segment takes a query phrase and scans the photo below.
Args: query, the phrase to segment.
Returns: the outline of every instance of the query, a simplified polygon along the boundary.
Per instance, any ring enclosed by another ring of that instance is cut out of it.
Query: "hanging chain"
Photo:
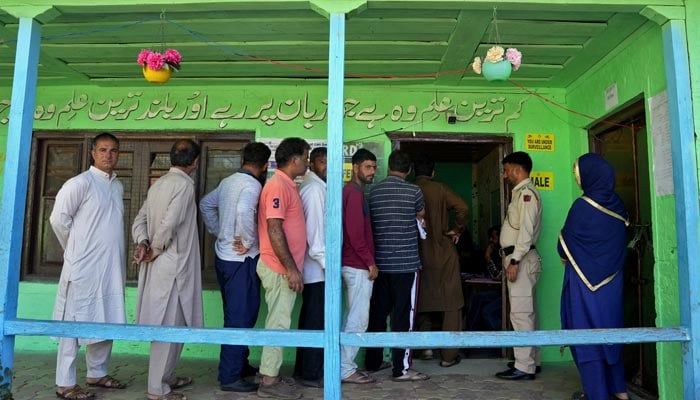
[[[491,24],[491,28],[490,33],[489,40],[492,44],[500,46],[501,45],[501,41],[500,34],[498,29],[497,8],[495,5],[493,8],[493,12]],[[494,37],[492,36],[495,36],[495,42],[493,41]]]
[[[165,33],[165,10],[163,9],[160,14],[160,32],[159,30],[160,36],[160,53],[164,53],[166,48]]]

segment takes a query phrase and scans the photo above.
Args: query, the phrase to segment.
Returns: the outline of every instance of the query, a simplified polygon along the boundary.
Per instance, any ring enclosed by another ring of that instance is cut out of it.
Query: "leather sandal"
[[[60,393],[57,389],[55,393],[57,397],[61,399],[74,400],[86,400],[95,398],[95,393],[83,390],[78,384],[72,387],[65,389]]]
[[[173,390],[187,386],[193,383],[194,381],[192,377],[176,377],[175,379],[168,383],[168,384],[172,390],[173,388]]]
[[[115,378],[109,375],[107,375],[94,382],[86,382],[88,386],[93,387],[100,387],[110,389],[125,389],[127,386]]]

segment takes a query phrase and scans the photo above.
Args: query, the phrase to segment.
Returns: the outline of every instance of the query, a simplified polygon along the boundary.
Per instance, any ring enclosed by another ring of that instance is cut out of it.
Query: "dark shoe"
[[[585,393],[581,391],[576,391],[578,392],[574,392],[571,397],[571,400],[588,400],[588,399]]]
[[[257,384],[240,379],[240,380],[233,382],[234,383],[221,384],[220,388],[222,391],[235,392],[252,392],[257,390],[258,386]]]
[[[529,374],[521,371],[517,369],[513,368],[514,369],[509,369],[495,374],[495,376],[502,379],[511,380],[535,380],[535,374]]]
[[[372,373],[376,372],[386,369],[393,367],[392,366],[391,362],[383,361],[377,369],[367,369],[367,371]]]
[[[298,399],[302,397],[302,393],[295,387],[293,382],[285,379],[280,379],[275,383],[270,385],[260,384],[257,390],[258,397],[267,398],[290,399]]]
[[[512,361],[507,363],[507,368],[511,369],[515,368],[515,363]],[[537,365],[539,366],[536,366],[535,373],[538,374],[542,371],[541,366]]]
[[[304,386],[314,388],[323,388],[323,379],[312,380],[310,379],[305,379],[301,378],[303,379],[299,379],[300,383]]]

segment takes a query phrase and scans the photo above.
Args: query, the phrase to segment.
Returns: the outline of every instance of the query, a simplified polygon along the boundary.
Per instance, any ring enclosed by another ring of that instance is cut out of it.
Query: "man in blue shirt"
[[[215,247],[215,267],[222,297],[224,313],[224,328],[253,328],[257,319],[260,302],[260,282],[256,269],[260,251],[258,242],[257,209],[263,181],[267,173],[268,161],[272,151],[263,143],[249,143],[243,150],[243,165],[237,172],[222,180],[218,187],[203,198],[200,203],[200,209],[205,223],[209,232],[217,236]],[[249,350],[247,346],[235,345],[221,345],[218,381],[219,379],[223,391],[250,392],[257,390],[257,384],[243,380],[243,377],[254,375],[258,371],[248,363]]]

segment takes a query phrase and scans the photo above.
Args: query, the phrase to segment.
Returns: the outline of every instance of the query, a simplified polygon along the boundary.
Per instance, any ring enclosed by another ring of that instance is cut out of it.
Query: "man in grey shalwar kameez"
[[[179,140],[172,147],[170,157],[172,166],[168,173],[159,178],[148,191],[147,199],[137,215],[132,228],[132,235],[137,246],[133,260],[140,264],[136,316],[136,323],[150,325],[202,327],[203,323],[201,288],[201,269],[194,182],[189,175],[198,165],[200,149],[192,140]],[[183,347],[182,343],[151,342],[147,398],[154,400],[186,400],[185,395],[171,390],[193,383],[191,377],[177,377],[174,372]]]
[[[117,164],[119,156],[119,142],[112,134],[104,133],[93,138],[91,155],[94,161],[90,169],[67,181],[58,192],[50,218],[50,223],[64,252],[64,262],[59,282],[53,313],[53,320],[114,323],[125,323],[124,291],[125,275],[125,250],[123,228],[123,188],[113,171]],[[85,391],[76,383],[76,362],[80,345],[86,345],[87,375],[87,385],[121,389],[126,386],[107,374],[113,340],[94,339],[60,338],[58,349],[56,377],[56,395],[61,398],[89,399],[94,397],[94,393]]]

